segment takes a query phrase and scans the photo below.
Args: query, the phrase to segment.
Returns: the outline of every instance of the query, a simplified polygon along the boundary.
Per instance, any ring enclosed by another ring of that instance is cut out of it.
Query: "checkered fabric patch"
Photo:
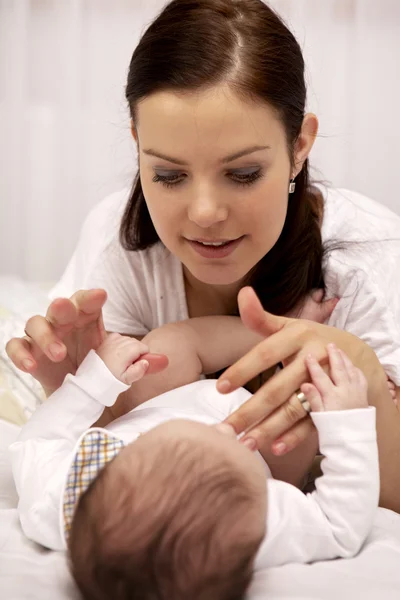
[[[66,541],[69,535],[75,510],[80,497],[88,488],[91,483],[97,476],[100,470],[117,455],[124,446],[123,442],[107,434],[106,432],[94,429],[87,432],[82,438],[68,473],[63,502],[64,530]]]

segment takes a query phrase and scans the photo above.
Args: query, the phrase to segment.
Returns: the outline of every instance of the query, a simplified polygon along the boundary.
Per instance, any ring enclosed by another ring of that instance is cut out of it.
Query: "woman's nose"
[[[188,207],[188,216],[190,221],[191,221],[201,228],[209,228],[214,225],[227,219],[228,211],[226,204],[220,201],[218,198],[214,197],[209,193],[202,193],[196,197],[192,197]]]

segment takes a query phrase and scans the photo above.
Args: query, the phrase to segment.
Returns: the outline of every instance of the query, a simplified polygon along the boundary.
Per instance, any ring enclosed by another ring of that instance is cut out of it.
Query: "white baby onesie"
[[[273,479],[266,467],[266,485],[268,489],[268,510],[265,539],[258,553],[255,569],[281,565],[290,562],[310,562],[338,557],[350,557],[358,552],[371,529],[379,497],[379,474],[374,407],[364,409],[315,413],[310,414],[318,430],[321,450],[325,457],[322,464],[323,476],[316,481],[316,492],[306,495],[290,484]],[[91,351],[74,376],[68,375],[63,384],[33,415],[10,450],[13,471],[19,498],[18,508],[22,527],[27,537],[51,549],[66,550],[62,506],[66,477],[82,436],[101,415],[105,406],[111,406],[127,387],[113,376],[95,352]],[[245,402],[252,395],[242,388],[228,395],[218,394],[214,380],[203,380],[163,394],[141,405],[106,427],[104,431],[128,444],[134,442],[139,435],[166,421],[179,418],[198,421],[211,425],[220,422]]]

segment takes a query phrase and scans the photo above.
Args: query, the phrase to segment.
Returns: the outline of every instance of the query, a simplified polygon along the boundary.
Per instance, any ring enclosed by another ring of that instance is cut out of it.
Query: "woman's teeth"
[[[226,241],[224,242],[211,243],[205,242],[199,242],[202,244],[206,246],[216,246],[216,247],[228,244],[229,242],[230,241]]]

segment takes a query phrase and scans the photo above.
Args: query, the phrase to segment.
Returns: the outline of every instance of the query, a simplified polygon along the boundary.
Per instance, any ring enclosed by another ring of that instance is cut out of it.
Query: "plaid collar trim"
[[[67,543],[76,508],[81,496],[88,488],[101,471],[110,461],[114,459],[124,446],[123,442],[106,431],[101,429],[90,429],[83,435],[78,443],[74,457],[68,471],[62,499],[62,528],[65,540]]]

